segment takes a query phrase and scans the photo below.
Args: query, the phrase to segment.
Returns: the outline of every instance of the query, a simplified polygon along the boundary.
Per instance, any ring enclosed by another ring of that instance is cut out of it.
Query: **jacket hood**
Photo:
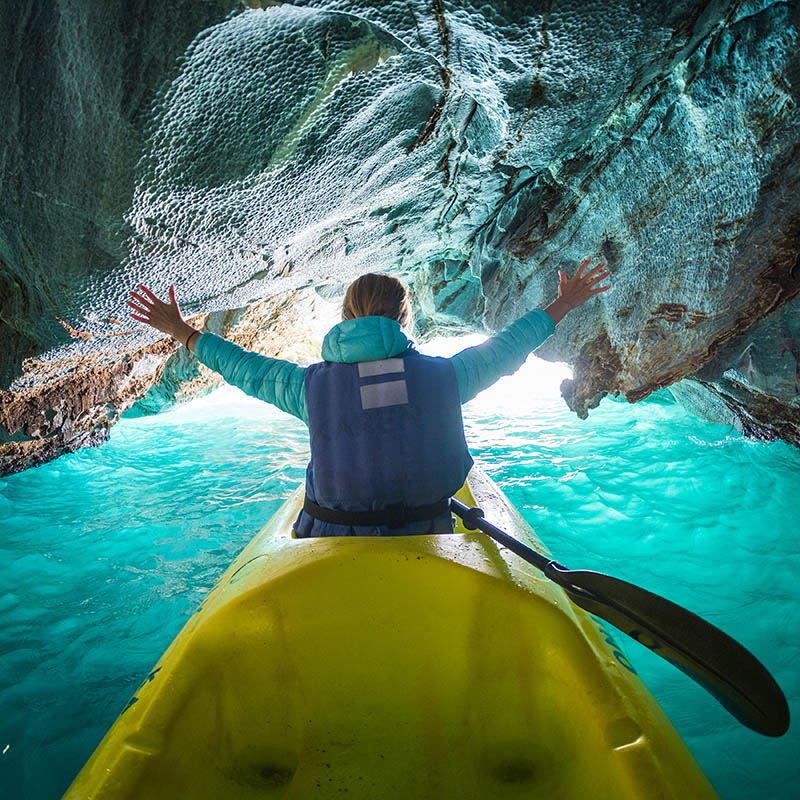
[[[333,327],[324,338],[322,348],[322,357],[325,361],[348,363],[385,359],[399,355],[413,348],[413,343],[403,332],[398,322],[387,317],[379,316],[369,316],[344,321]]]

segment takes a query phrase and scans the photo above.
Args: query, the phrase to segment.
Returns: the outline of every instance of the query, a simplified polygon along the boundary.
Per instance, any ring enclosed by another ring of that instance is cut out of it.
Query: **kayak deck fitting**
[[[717,796],[669,721],[627,661],[608,625],[571,604],[562,590],[485,535],[459,529],[452,535],[294,539],[290,530],[304,497],[301,489],[289,499],[232,564],[142,684],[65,795],[66,799],[153,800],[180,798],[364,798],[376,799],[631,798],[713,798]],[[487,518],[530,544],[542,546],[499,489],[476,468],[457,498],[468,505],[481,505]]]

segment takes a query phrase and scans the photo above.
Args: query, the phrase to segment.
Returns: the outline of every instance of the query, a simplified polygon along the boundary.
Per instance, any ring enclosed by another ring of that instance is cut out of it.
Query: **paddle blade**
[[[568,570],[552,561],[545,570],[545,575],[563,588],[573,602],[593,614],[607,621],[683,671],[716,697],[724,707],[745,725],[762,734],[775,737],[783,735],[789,727],[789,710],[785,696],[773,677],[758,659],[732,638],[697,615],[670,601],[637,586],[598,572]]]

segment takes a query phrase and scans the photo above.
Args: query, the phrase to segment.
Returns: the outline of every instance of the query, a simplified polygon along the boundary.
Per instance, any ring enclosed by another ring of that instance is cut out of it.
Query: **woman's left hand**
[[[133,319],[143,322],[163,332],[184,343],[192,332],[196,330],[184,321],[176,298],[174,285],[169,286],[169,303],[165,303],[147,287],[143,285],[139,285],[140,292],[132,291],[128,292],[134,301],[128,300],[127,304],[135,311],[130,315]]]

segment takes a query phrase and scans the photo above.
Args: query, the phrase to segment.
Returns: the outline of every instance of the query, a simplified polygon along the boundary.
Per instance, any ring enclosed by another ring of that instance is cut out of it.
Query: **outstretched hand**
[[[584,272],[591,263],[593,258],[586,258],[581,264],[573,278],[569,278],[564,271],[558,270],[559,278],[558,297],[572,309],[577,308],[593,296],[610,289],[610,285],[598,286],[610,274],[608,270],[602,271],[605,263],[600,261],[588,272]]]
[[[563,270],[558,271],[559,277],[558,296],[556,300],[544,309],[556,325],[570,311],[578,307],[595,295],[608,290],[611,284],[600,285],[610,274],[608,270],[603,270],[604,262],[599,262],[587,272],[587,268],[594,259],[588,257],[581,264],[573,277],[569,278]]]
[[[163,301],[147,287],[141,284],[138,287],[142,292],[130,291],[129,295],[135,300],[126,302],[136,313],[131,313],[131,317],[136,320],[147,324],[169,335],[185,344],[188,338],[196,330],[184,321],[176,298],[174,285],[169,286],[169,304]]]

